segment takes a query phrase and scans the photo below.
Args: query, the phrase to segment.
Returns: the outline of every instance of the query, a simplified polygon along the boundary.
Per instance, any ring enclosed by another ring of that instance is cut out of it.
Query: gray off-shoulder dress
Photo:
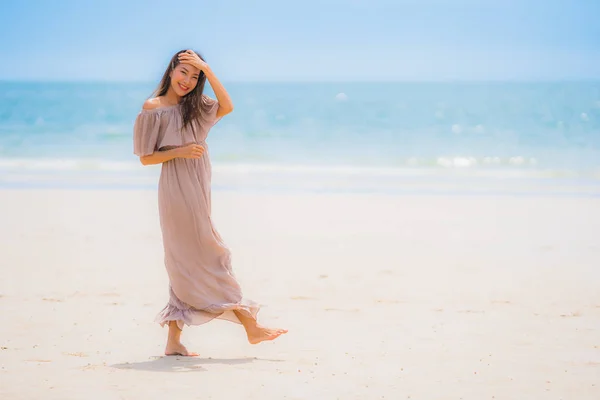
[[[141,156],[149,155],[156,151],[166,150],[191,143],[197,143],[207,148],[200,159],[175,158],[162,164],[158,188],[158,203],[164,250],[164,261],[169,280],[169,300],[167,306],[156,316],[156,321],[163,326],[170,321],[176,321],[181,329],[184,325],[199,325],[218,318],[241,323],[233,311],[238,310],[255,319],[260,307],[254,302],[243,298],[241,289],[232,271],[231,253],[211,221],[211,166],[206,139],[210,129],[218,122],[218,101],[203,94],[202,101],[202,117],[194,122],[195,133],[188,127],[182,131],[182,118],[179,105],[141,111],[134,122],[134,154]]]

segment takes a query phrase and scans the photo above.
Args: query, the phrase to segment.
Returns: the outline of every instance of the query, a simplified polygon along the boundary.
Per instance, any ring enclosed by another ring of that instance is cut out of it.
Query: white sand
[[[520,197],[272,195],[213,192],[213,214],[216,225],[232,249],[234,267],[248,297],[265,304],[259,315],[265,324],[291,329],[279,340],[254,346],[247,344],[241,326],[219,320],[183,331],[186,344],[203,355],[199,358],[161,357],[167,331],[152,321],[168,298],[155,193],[151,191],[4,190],[0,192],[0,365],[0,399],[247,399],[600,399],[600,199]]]

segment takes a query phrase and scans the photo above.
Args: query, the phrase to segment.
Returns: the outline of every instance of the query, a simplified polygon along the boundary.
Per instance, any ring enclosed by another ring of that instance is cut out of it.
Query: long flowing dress
[[[218,101],[203,94],[202,101],[202,115],[194,124],[194,132],[189,126],[182,130],[183,121],[179,105],[141,111],[135,120],[133,140],[134,154],[142,156],[192,143],[200,144],[206,149],[200,159],[175,158],[162,164],[158,187],[158,203],[164,251],[164,262],[169,280],[169,302],[155,318],[162,327],[170,321],[176,321],[181,329],[184,325],[199,325],[218,318],[241,323],[233,311],[238,310],[255,319],[260,308],[255,302],[243,298],[242,292],[232,270],[231,252],[214,226],[211,217],[211,166],[206,139],[210,130],[217,122]]]

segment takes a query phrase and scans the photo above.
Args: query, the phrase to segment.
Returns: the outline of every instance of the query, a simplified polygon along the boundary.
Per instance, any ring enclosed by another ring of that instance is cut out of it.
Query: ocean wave
[[[399,165],[363,165],[351,163],[333,165],[301,163],[292,164],[260,162],[213,162],[212,168],[214,173],[225,175],[264,175],[343,176],[386,177],[421,176],[462,176],[512,178],[585,178],[600,179],[600,169],[541,168],[537,159],[520,156],[506,157],[455,157],[441,156],[433,158],[425,158],[411,157],[406,159]],[[145,168],[136,159],[127,161],[89,158],[74,159],[62,158],[0,158],[0,174],[17,174],[29,172],[52,174],[65,173],[101,173],[138,174],[153,173],[161,168],[158,164]]]
[[[475,195],[496,194],[582,196],[600,197],[600,170],[583,172],[579,171],[515,168],[456,168],[434,167],[394,167],[345,165],[326,165],[229,163],[213,163],[211,186],[215,190],[262,192],[310,193],[413,194],[454,194]],[[156,190],[161,169],[159,164],[144,168],[138,161],[52,159],[0,159],[0,188],[101,189],[147,189]]]
[[[0,171],[45,171],[49,172],[68,171],[113,171],[117,172],[124,171],[132,171],[139,169],[140,163],[138,162],[118,161],[98,159],[63,159],[41,158],[37,159],[31,158],[0,158]]]

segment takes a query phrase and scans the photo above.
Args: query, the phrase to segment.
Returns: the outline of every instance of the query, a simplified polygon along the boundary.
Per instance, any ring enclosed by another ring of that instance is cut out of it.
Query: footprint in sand
[[[65,300],[53,298],[42,298],[43,301],[54,302],[62,302]]]
[[[574,317],[578,317],[582,316],[582,313],[578,311],[567,314],[560,314],[561,317],[569,318]]]
[[[88,364],[82,367],[79,368],[82,370],[94,370],[100,368],[106,367],[106,363],[102,363],[104,364]]]
[[[69,356],[80,357],[88,357],[88,355],[82,352],[75,352],[71,353],[63,352],[62,354]]]

